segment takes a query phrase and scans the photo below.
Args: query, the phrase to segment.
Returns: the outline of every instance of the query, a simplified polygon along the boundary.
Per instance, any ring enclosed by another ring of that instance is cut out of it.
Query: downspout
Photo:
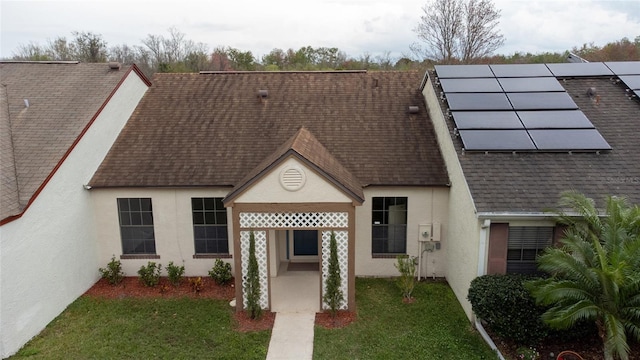
[[[491,219],[485,219],[482,225],[481,224],[478,261],[477,276],[485,275],[485,267],[487,259],[487,245],[489,234],[489,230],[491,223]],[[480,334],[484,340],[497,355],[500,360],[505,360],[505,359],[495,344],[482,325],[480,320],[476,316],[474,324],[477,330]]]

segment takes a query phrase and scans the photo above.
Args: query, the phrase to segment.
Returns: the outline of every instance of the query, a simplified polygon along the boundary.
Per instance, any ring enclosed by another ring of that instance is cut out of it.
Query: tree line
[[[275,48],[258,59],[252,52],[226,46],[219,46],[210,51],[206,44],[193,42],[175,28],[170,28],[167,35],[158,35],[150,34],[137,45],[122,44],[110,47],[100,34],[84,31],[74,31],[71,38],[58,36],[44,44],[33,42],[19,45],[10,60],[19,61],[64,61],[99,62],[115,61],[127,64],[135,63],[149,76],[156,72],[238,71],[347,70],[397,70],[424,69],[438,63],[542,63],[565,62],[569,52],[521,53],[517,52],[510,55],[489,55],[485,53],[480,56],[463,58],[453,55],[445,59],[435,60],[427,56],[413,57],[407,55],[397,58],[392,57],[389,51],[375,57],[366,53],[357,57],[352,57],[335,47],[317,47],[307,46],[296,49],[284,49]],[[640,35],[632,41],[626,38],[600,46],[591,43],[572,48],[571,52],[590,61],[609,61],[640,60]]]

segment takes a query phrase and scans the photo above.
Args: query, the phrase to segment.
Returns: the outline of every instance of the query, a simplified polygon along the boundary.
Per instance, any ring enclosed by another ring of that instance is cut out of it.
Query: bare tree
[[[74,36],[73,42],[70,47],[75,58],[80,61],[93,63],[102,62],[106,62],[107,56],[107,43],[102,39],[102,35],[89,32],[83,32],[73,31],[72,33]]]
[[[412,44],[411,49],[415,54],[423,58],[446,64],[461,62],[470,63],[480,58],[488,56],[504,43],[504,38],[497,28],[500,16],[500,11],[496,10],[491,0],[432,0],[422,8],[424,13],[414,31],[423,44],[417,43]]]

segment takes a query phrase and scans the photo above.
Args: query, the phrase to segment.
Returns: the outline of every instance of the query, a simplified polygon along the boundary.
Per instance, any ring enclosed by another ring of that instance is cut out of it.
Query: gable
[[[234,199],[234,203],[349,203],[354,201],[332,183],[295,157],[290,156],[261,177],[248,188]]]
[[[3,89],[0,95],[0,119],[2,132],[2,152],[0,168],[3,173],[2,186],[0,190],[3,203],[0,215],[0,222],[17,217],[25,210],[61,165],[63,161],[107,104],[111,97],[130,74],[134,71],[148,87],[148,81],[133,65],[124,69],[112,68],[106,63],[88,64],[72,62],[0,62],[0,85]]]

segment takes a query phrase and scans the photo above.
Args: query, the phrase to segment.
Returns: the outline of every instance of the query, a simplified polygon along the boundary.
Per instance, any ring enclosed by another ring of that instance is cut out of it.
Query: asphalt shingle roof
[[[454,124],[450,118],[446,121],[478,212],[490,212],[537,213],[554,208],[558,202],[560,193],[567,190],[576,190],[594,199],[602,206],[605,197],[609,195],[625,196],[633,203],[640,203],[640,102],[627,98],[623,85],[612,82],[610,77],[560,78],[560,82],[579,107],[599,131],[613,150],[596,153],[537,153],[463,152],[460,138],[454,136]],[[601,101],[587,95],[588,89],[595,87]]]
[[[17,215],[21,212],[94,116],[123,77],[128,69],[111,70],[107,64],[61,63],[8,63],[0,63],[0,199],[0,220]]]
[[[422,76],[416,72],[228,72],[201,74],[156,74],[151,88],[145,95],[90,183],[94,187],[199,186],[236,186],[263,161],[272,155],[304,126],[361,185],[390,185],[443,186],[448,184],[448,176],[418,87]],[[409,114],[408,106],[420,106],[420,113]],[[268,90],[265,98],[258,95],[258,90]]]

